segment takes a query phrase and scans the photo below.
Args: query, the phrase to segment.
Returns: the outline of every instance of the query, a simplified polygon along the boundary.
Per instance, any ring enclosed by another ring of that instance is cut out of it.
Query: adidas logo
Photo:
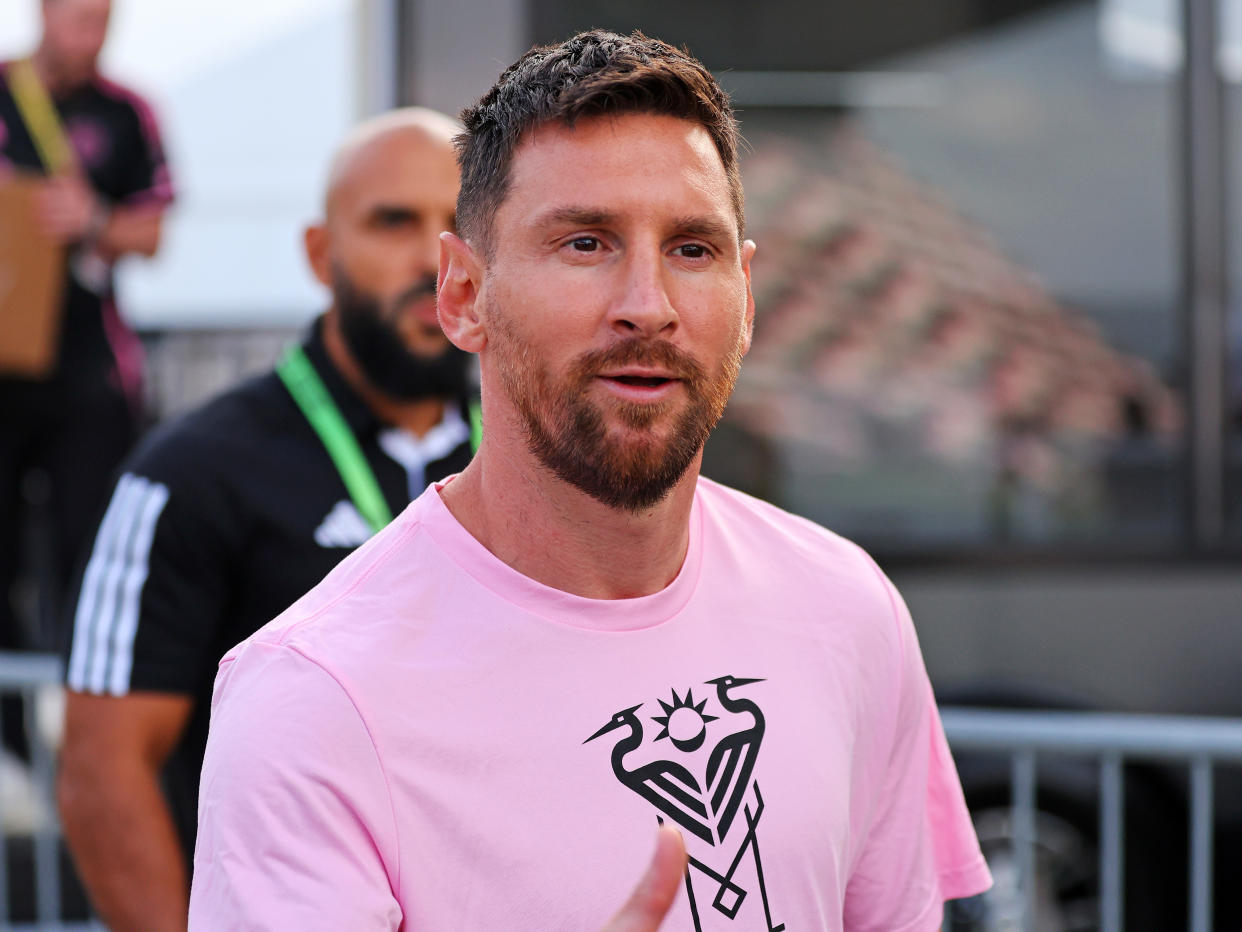
[[[372,535],[372,530],[351,501],[340,500],[332,509],[314,532],[314,539],[317,544],[326,548],[354,548],[366,542]]]

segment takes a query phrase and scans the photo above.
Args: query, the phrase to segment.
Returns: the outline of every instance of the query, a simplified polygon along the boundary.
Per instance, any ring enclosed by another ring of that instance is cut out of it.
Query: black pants
[[[0,379],[0,649],[60,649],[65,629],[65,596],[79,560],[90,541],[111,489],[115,471],[137,437],[138,419],[129,401],[104,378],[69,383],[58,379],[42,383]],[[20,702],[6,698],[0,705],[0,718],[5,744],[23,754],[26,749]],[[27,592],[35,594],[36,616],[23,620],[16,604],[18,578],[28,581]]]

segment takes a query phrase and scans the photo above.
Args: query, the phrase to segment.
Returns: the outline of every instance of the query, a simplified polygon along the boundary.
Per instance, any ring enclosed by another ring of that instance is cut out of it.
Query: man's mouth
[[[642,405],[660,405],[695,396],[702,375],[693,359],[666,342],[660,341],[652,343],[634,340],[615,345],[605,350],[585,354],[578,363],[579,376],[591,381],[615,400]]]
[[[398,295],[392,303],[395,312],[401,316],[414,317],[426,321],[435,319],[437,304],[434,279],[422,281]]]
[[[609,387],[613,393],[630,401],[641,402],[653,402],[666,399],[682,380],[675,375],[665,371],[644,371],[640,369],[623,369],[598,373],[598,378]]]
[[[640,387],[654,388],[675,380],[667,377],[655,376],[642,376],[618,375],[616,376],[604,376],[604,378],[609,378],[622,384]]]

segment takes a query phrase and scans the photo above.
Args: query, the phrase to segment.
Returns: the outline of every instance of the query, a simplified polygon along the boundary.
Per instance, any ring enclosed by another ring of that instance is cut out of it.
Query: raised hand
[[[679,831],[667,824],[662,824],[658,832],[656,849],[648,867],[627,901],[601,932],[655,932],[660,926],[676,895],[686,868],[687,856],[683,839]]]

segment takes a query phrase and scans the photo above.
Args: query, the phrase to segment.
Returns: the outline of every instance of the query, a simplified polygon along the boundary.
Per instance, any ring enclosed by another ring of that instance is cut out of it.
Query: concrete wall
[[[1138,565],[1129,567],[1102,566],[1073,569],[964,569],[908,570],[892,574],[912,610],[932,680],[941,694],[992,684],[1013,689],[1033,688],[1083,697],[1102,709],[1165,713],[1242,715],[1242,566]]]

